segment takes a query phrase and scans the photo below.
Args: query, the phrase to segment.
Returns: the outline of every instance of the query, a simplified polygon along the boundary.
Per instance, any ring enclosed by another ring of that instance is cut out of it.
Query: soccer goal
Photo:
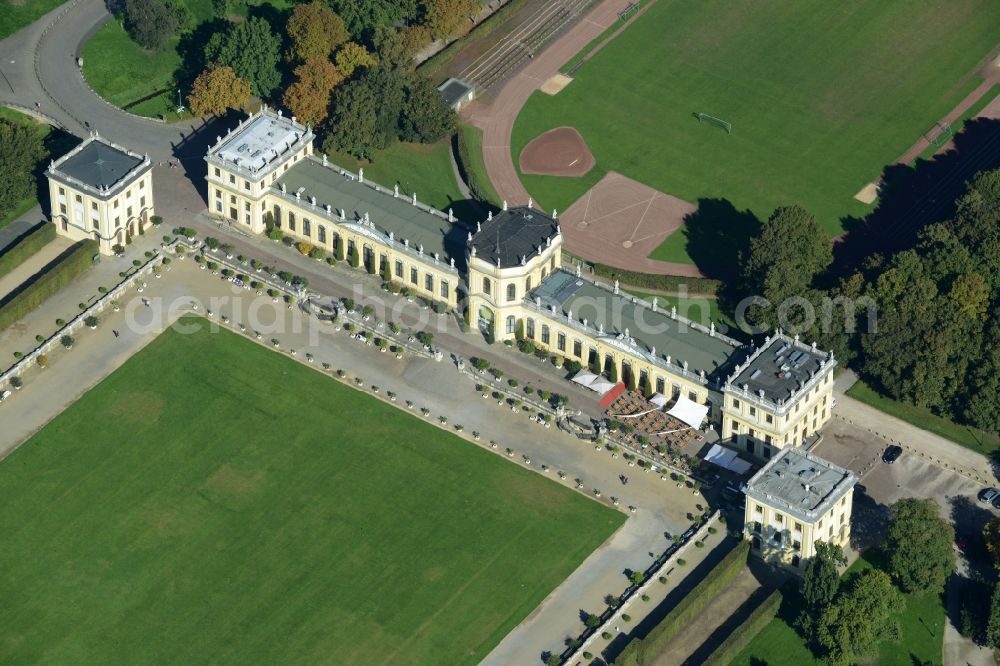
[[[623,11],[619,12],[619,18],[623,21],[627,21],[630,16],[637,12],[641,4],[637,1],[635,2],[631,2]]]
[[[937,147],[944,145],[953,135],[953,131],[950,124],[938,122],[924,134],[924,138],[931,144]]]
[[[731,123],[720,118],[704,113],[699,112],[694,114],[699,121],[700,122],[705,122],[719,127],[725,130],[728,134],[732,134],[732,127]]]

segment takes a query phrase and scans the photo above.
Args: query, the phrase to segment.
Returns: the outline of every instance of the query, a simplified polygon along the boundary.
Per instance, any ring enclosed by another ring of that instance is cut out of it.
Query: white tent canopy
[[[649,401],[653,404],[662,409],[666,404],[668,400],[664,395],[660,393],[656,393],[651,397]]]
[[[694,428],[699,428],[704,421],[709,411],[709,406],[697,403],[682,395],[678,397],[676,404],[668,411],[669,415],[689,425]]]
[[[751,467],[752,464],[738,457],[737,453],[718,444],[714,444],[704,458],[705,461],[710,462],[738,474],[745,474]]]
[[[581,369],[572,379],[572,381],[588,388],[598,377],[594,374],[585,369]]]
[[[615,384],[600,376],[594,374],[585,369],[583,369],[572,378],[572,381],[586,387],[595,392],[603,395],[613,388]]]

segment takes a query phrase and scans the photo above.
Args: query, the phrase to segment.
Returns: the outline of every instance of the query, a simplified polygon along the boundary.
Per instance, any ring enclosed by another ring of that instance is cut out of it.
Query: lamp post
[[[176,111],[178,114],[182,113],[185,109],[182,102],[181,94],[181,90],[177,88],[178,99],[178,103]]]

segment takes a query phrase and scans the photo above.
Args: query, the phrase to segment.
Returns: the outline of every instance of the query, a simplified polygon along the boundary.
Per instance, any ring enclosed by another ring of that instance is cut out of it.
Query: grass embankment
[[[196,332],[168,330],[62,413],[0,465],[0,528],[6,537],[0,555],[4,659],[15,662],[152,663],[168,658],[178,663],[257,663],[476,664],[625,520],[623,515],[401,410],[235,334],[211,329],[201,318]]]
[[[948,4],[890,2],[814,5],[807,3],[734,3],[660,0],[576,71],[574,82],[556,96],[534,93],[515,123],[511,145],[515,165],[524,146],[539,134],[562,124],[578,128],[598,161],[594,170],[581,179],[525,175],[521,179],[543,209],[565,209],[610,169],[695,204],[720,200],[732,207],[729,215],[702,224],[722,233],[704,233],[695,220],[670,237],[650,255],[655,259],[709,262],[718,255],[718,237],[746,232],[747,220],[740,212],[765,220],[776,206],[798,204],[811,211],[831,237],[840,233],[846,217],[864,215],[871,209],[852,197],[980,83],[970,72],[1000,40],[1000,4],[984,0],[957,0]],[[699,112],[731,122],[732,133],[696,118]],[[966,48],[954,49],[957,38]]]
[[[858,381],[847,391],[847,395],[901,420],[950,440],[972,450],[988,456],[1000,451],[1000,435],[983,431],[959,424],[933,413],[928,409],[904,403],[882,395],[862,381]]]
[[[881,643],[878,656],[870,662],[881,666],[911,666],[915,664],[940,664],[942,660],[942,644],[945,614],[939,592],[924,592],[905,595],[906,608],[898,618],[902,635],[899,643]],[[785,594],[779,615],[757,635],[747,648],[732,661],[732,666],[747,666],[764,663],[780,666],[822,666],[828,663],[816,657],[791,625],[801,609],[799,594]],[[870,558],[876,555],[866,552],[843,575],[847,579],[873,567]]]
[[[501,206],[501,201],[487,174],[482,148],[483,134],[479,128],[460,122],[455,140],[458,148],[458,164],[460,168],[472,195],[481,201],[497,207]]]
[[[49,298],[71,283],[93,264],[93,258],[99,251],[99,245],[93,240],[84,240],[76,243],[24,284],[0,300],[0,332],[31,312]]]
[[[0,252],[0,277],[4,276],[40,250],[56,237],[55,225],[50,223],[42,223],[41,225],[18,238],[15,244]]]

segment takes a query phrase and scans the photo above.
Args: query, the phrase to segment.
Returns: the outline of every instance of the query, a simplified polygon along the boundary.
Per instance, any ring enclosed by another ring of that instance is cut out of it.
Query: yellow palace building
[[[832,415],[832,374],[836,363],[831,354],[778,332],[768,338],[757,350],[663,308],[622,293],[616,285],[601,284],[562,266],[562,236],[558,218],[528,205],[508,206],[475,222],[464,221],[419,202],[416,194],[407,195],[337,166],[313,152],[313,131],[292,118],[265,108],[247,118],[210,147],[207,157],[208,211],[258,235],[273,227],[297,240],[310,243],[342,259],[352,257],[371,274],[378,273],[447,308],[464,312],[470,329],[500,341],[521,337],[538,348],[584,365],[611,378],[674,398],[681,396],[710,407],[709,420],[721,433],[724,441],[765,461],[786,447],[797,447],[822,428]]]

